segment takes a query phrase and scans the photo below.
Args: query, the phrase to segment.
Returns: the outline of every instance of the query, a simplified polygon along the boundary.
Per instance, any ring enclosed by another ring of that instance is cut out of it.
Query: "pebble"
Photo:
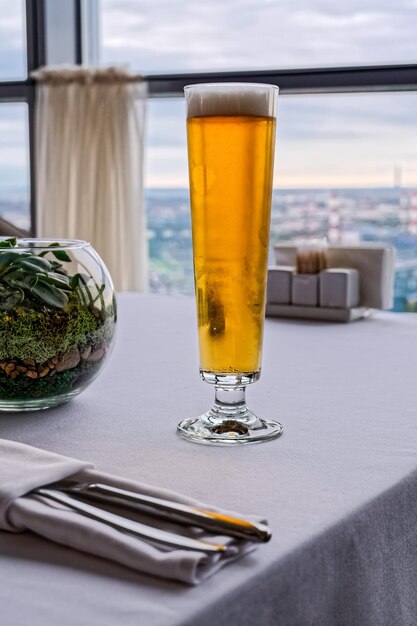
[[[87,360],[91,353],[92,348],[90,347],[92,346],[86,345],[88,346],[84,346],[81,351],[81,359],[83,360]]]
[[[56,370],[58,373],[75,368],[79,364],[80,360],[80,352],[77,346],[74,346],[59,358],[56,364]]]
[[[85,360],[89,363],[95,363],[99,361],[99,360],[103,358],[105,352],[104,349],[98,349],[90,354],[88,358]]]
[[[39,377],[42,378],[46,376],[49,373],[50,369],[49,367],[45,366],[43,367],[41,367],[39,371]]]
[[[88,363],[95,363],[102,359],[106,351],[104,347],[93,350],[91,346],[87,345],[83,347],[80,351],[75,344],[65,353],[58,356],[51,357],[48,361],[42,364],[37,364],[35,360],[31,358],[20,360],[14,358],[7,361],[0,361],[0,370],[2,370],[13,380],[20,375],[25,375],[31,379],[43,378],[47,376],[51,376],[74,368],[79,364],[81,360]]]

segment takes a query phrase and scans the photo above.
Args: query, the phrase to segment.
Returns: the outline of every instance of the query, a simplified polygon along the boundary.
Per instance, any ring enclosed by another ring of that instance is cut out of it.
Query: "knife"
[[[186,537],[152,527],[146,525],[120,516],[80,501],[67,494],[45,488],[38,488],[30,493],[35,494],[65,505],[75,510],[85,516],[103,523],[123,532],[127,532],[140,538],[170,546],[175,548],[198,551],[209,553],[220,553],[227,554],[229,550],[228,546],[221,544],[216,544]]]
[[[268,542],[271,537],[271,531],[265,524],[252,522],[208,510],[134,492],[100,483],[79,483],[74,481],[64,480],[46,486],[51,489],[69,493],[80,497],[117,505],[156,517],[168,520],[175,523],[203,528],[213,533],[231,536],[241,539],[257,542]]]

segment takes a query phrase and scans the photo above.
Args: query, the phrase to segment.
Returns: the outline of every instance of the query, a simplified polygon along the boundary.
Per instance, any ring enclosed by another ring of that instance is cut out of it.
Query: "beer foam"
[[[275,117],[278,88],[274,86],[254,83],[222,83],[190,85],[184,88],[187,105],[187,117],[242,115]]]

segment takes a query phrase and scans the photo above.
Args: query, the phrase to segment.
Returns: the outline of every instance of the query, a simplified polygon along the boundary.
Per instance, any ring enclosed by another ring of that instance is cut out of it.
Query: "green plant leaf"
[[[50,272],[52,268],[50,262],[46,259],[31,255],[30,258],[24,258],[19,261],[19,265],[29,272],[34,272],[36,273],[40,271],[43,272]]]
[[[4,282],[8,284],[10,287],[15,288],[27,289],[31,290],[34,285],[36,285],[38,279],[37,275],[29,274],[21,270],[15,270],[7,275],[4,279]]]
[[[80,285],[87,286],[87,283],[91,280],[91,276],[81,273],[76,273],[78,274],[73,275],[70,280],[70,286],[74,289]]]
[[[52,260],[51,262],[50,260],[51,267],[53,271],[56,271],[62,268],[63,267],[62,264]]]
[[[39,278],[38,283],[31,289],[31,293],[33,293],[38,299],[51,306],[58,308],[64,308],[68,302],[68,296],[64,292],[53,285],[47,283],[43,279]]]
[[[95,295],[93,302],[95,303],[99,298],[101,298],[105,288],[105,284],[103,284],[98,288],[97,293],[96,297]]]
[[[71,287],[69,283],[69,279],[66,275],[59,274],[52,272],[48,272],[50,273],[44,275],[39,273],[39,277],[43,280],[58,287],[62,289],[71,291]]]
[[[59,260],[65,262],[71,262],[72,260],[70,256],[68,255],[66,251],[62,250],[55,250],[57,251],[52,251],[55,257]]]
[[[65,262],[71,262],[72,260],[65,250],[51,250],[54,256],[59,260]],[[59,247],[62,245],[58,242],[55,242],[51,244],[48,246],[51,248],[57,247]]]
[[[18,261],[23,258],[28,258],[26,257],[32,256],[28,253],[21,253],[14,251],[0,251],[0,270]]]
[[[60,246],[58,242],[51,244],[48,249],[40,253],[12,250],[16,243],[14,237],[7,240],[0,240],[0,310],[11,310],[17,304],[22,303],[39,308],[42,304],[57,308],[64,308],[68,303],[72,292],[77,292],[77,298],[82,298],[83,302],[93,304],[92,296],[87,284],[92,280],[91,276],[79,273],[74,276],[69,276],[63,267],[62,262],[71,262],[71,258],[64,250],[56,249]],[[48,252],[52,253],[57,260],[50,260],[44,257]]]
[[[44,250],[43,252],[38,255],[42,257],[44,256],[50,252],[59,260],[65,262],[71,262],[72,260],[70,256],[64,251],[66,250]],[[47,247],[52,248],[59,247],[62,245],[58,242],[54,242]]]
[[[0,242],[0,248],[11,248],[16,246],[16,238],[8,238],[6,239],[1,239]]]
[[[53,278],[61,281],[68,285],[69,285],[70,280],[68,276],[66,274],[54,272],[49,272],[49,276],[53,277]]]

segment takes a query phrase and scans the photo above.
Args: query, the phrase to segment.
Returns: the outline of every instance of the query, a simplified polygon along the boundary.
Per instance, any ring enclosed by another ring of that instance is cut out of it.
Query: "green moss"
[[[107,318],[105,322],[96,330],[88,334],[84,343],[88,343],[88,345],[91,345],[92,349],[98,348],[104,345],[109,345],[111,341],[115,331],[115,324],[113,318]]]
[[[105,323],[87,307],[79,302],[76,297],[71,297],[69,302],[63,311],[45,307],[40,311],[31,310],[21,307],[17,307],[11,311],[0,313],[0,361],[12,358],[23,359],[31,358],[42,364],[52,357],[67,350],[72,346],[87,343],[87,338],[91,332],[94,337],[97,332],[108,340],[112,333],[109,335],[107,319]]]

